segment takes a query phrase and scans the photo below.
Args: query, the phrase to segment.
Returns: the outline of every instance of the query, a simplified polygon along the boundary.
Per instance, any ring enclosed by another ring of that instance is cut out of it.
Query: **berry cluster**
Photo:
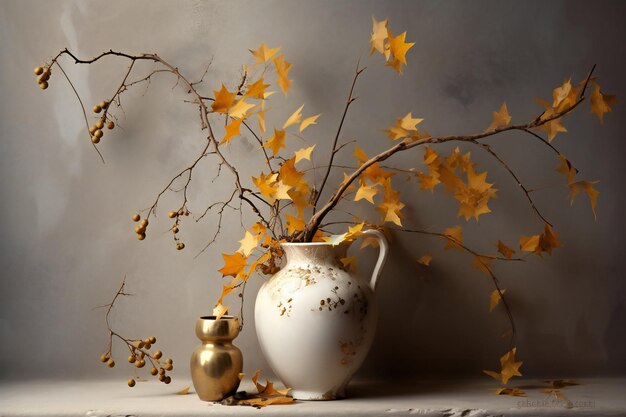
[[[37,77],[37,82],[40,88],[44,90],[48,88],[48,81],[51,75],[51,71],[50,67],[46,66],[42,67],[36,67],[34,70],[34,74],[39,77]]]
[[[175,219],[175,223],[171,228],[176,244],[176,250],[183,250],[185,247],[185,243],[181,242],[179,237],[178,237],[180,221],[180,216],[188,216],[189,212],[182,208],[177,211],[171,211],[167,214],[169,218]]]
[[[167,358],[161,364],[162,353],[159,349],[152,353],[148,352],[156,342],[156,337],[152,336],[143,340],[124,340],[126,343],[131,353],[127,360],[129,364],[134,364],[135,368],[140,369],[145,367],[147,358],[152,366],[149,373],[153,376],[158,376],[159,381],[169,385],[171,378],[166,372],[173,370],[173,362],[171,358]],[[111,356],[110,350],[101,356],[99,360],[111,368],[115,366],[115,362]],[[127,381],[128,387],[134,387],[136,383],[136,378],[132,378]]]
[[[115,123],[112,121],[106,121],[107,115],[106,111],[110,103],[106,101],[102,101],[93,107],[93,112],[97,114],[101,113],[104,109],[104,114],[95,124],[89,127],[89,131],[92,136],[91,137],[92,142],[95,144],[99,143],[104,134],[103,129],[106,123],[107,129],[112,129],[115,127]]]
[[[149,223],[148,219],[143,219],[142,221],[140,215],[135,213],[132,217],[133,222],[137,222],[141,221],[139,225],[134,228],[138,240],[144,240],[146,236],[146,230]]]

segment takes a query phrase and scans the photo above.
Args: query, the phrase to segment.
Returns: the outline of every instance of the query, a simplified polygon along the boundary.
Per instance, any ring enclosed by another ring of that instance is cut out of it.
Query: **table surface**
[[[547,385],[539,380],[523,379],[513,385],[525,390],[527,397],[498,396],[494,394],[495,384],[487,380],[467,380],[425,381],[410,383],[353,382],[349,388],[350,398],[336,401],[297,402],[289,405],[276,405],[259,409],[241,406],[227,406],[200,401],[192,391],[187,395],[177,395],[178,391],[190,385],[188,381],[177,381],[168,386],[154,382],[144,382],[131,389],[122,380],[88,381],[46,381],[0,382],[0,416],[209,416],[213,415],[240,416],[392,416],[506,416],[626,416],[626,378],[597,378],[576,380],[581,384],[562,389],[568,402],[540,392]],[[245,384],[241,389],[253,390]]]

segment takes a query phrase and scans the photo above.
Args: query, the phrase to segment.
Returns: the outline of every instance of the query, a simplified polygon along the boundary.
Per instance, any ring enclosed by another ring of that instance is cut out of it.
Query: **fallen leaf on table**
[[[504,388],[499,388],[495,390],[496,395],[504,395],[520,397],[525,397],[526,393],[522,390],[517,388],[506,388],[502,387]]]
[[[187,387],[177,392],[177,395],[185,395],[189,394],[190,388],[191,387]]]
[[[516,362],[515,359],[516,347],[511,350],[503,355],[500,359],[501,368],[501,372],[497,372],[493,371],[483,370],[484,373],[490,376],[504,384],[506,384],[511,377],[516,376],[522,376],[522,374],[518,371],[522,364],[522,362]]]

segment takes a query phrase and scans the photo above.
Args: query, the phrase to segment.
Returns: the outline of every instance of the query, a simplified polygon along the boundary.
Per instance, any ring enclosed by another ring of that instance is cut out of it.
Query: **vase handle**
[[[363,235],[370,235],[376,238],[378,242],[379,246],[379,254],[378,259],[374,268],[370,283],[372,290],[375,290],[379,278],[381,274],[388,255],[388,242],[383,233],[377,230],[373,229],[370,229],[363,231]]]

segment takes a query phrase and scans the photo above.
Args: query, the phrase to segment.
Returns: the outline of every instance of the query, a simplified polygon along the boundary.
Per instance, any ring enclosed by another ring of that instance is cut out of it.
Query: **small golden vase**
[[[238,318],[231,316],[224,316],[217,320],[212,316],[204,316],[197,320],[195,329],[197,337],[203,342],[192,353],[190,362],[191,374],[195,390],[200,399],[206,401],[218,401],[231,395],[235,394],[240,382],[240,375],[243,365],[243,358],[240,349],[233,345],[231,341],[239,335],[240,327]]]

